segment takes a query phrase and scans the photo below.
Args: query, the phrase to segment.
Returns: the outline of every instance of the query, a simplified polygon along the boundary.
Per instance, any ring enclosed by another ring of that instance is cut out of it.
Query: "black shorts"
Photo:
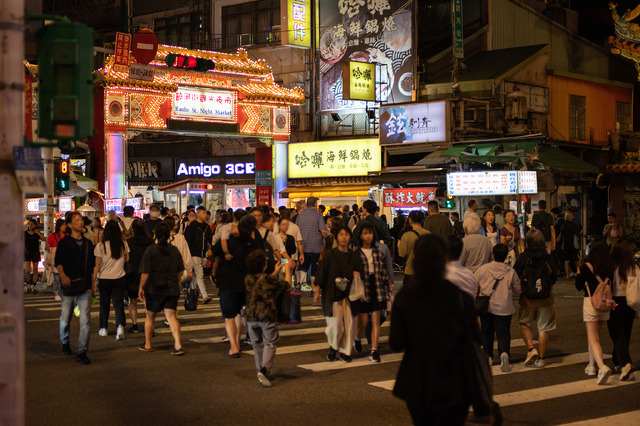
[[[140,278],[141,274],[134,272],[131,273],[126,275],[125,277],[127,288],[127,293],[130,298],[138,298]]]
[[[564,261],[572,261],[574,262],[579,260],[578,254],[578,250],[576,249],[563,249],[562,252],[562,256]]]
[[[132,288],[127,288],[127,294],[130,299],[137,299],[138,297],[139,291],[138,289],[134,290],[130,289]]]
[[[158,313],[163,311],[164,309],[177,310],[179,296],[170,296],[151,294],[147,293],[145,296],[145,300],[146,310],[153,313]]]
[[[40,252],[29,252],[25,251],[25,262],[28,262],[39,263],[41,258],[40,256]]]
[[[222,316],[225,319],[230,319],[234,318],[241,313],[243,307],[246,303],[246,295],[243,293],[233,291],[225,290],[220,290],[219,294],[220,304]]]

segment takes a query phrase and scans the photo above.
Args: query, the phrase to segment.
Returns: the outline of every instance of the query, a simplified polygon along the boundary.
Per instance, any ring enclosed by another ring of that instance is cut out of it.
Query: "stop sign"
[[[136,60],[140,64],[148,64],[153,61],[156,55],[158,47],[158,43],[157,38],[152,30],[144,28],[138,31],[134,37],[132,43],[132,53]]]

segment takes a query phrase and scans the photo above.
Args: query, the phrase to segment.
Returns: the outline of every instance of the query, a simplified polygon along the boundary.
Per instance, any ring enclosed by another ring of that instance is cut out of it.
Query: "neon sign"
[[[255,174],[255,156],[249,155],[250,156],[230,157],[223,157],[213,158],[208,161],[204,161],[200,158],[186,159],[176,159],[176,177],[180,179],[189,178],[214,178],[219,177],[226,178],[231,177],[235,178],[242,177],[252,178]]]

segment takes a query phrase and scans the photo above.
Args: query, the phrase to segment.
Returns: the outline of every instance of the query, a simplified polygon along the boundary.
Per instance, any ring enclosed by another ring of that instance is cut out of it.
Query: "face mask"
[[[155,211],[151,212],[150,213],[150,217],[155,219],[156,218],[159,216],[159,213]]]

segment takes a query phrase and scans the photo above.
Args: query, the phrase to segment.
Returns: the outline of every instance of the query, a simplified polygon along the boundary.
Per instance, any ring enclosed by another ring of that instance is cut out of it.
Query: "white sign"
[[[379,111],[380,129],[380,145],[408,143],[443,142],[447,140],[448,129],[447,120],[447,101],[442,101],[414,104],[398,105],[381,107]]]
[[[519,193],[524,194],[538,194],[537,173],[534,171],[518,171],[518,177]]]
[[[122,199],[120,198],[115,198],[113,199],[106,199],[104,202],[104,209],[105,213],[111,211],[116,211],[118,214],[122,212]]]
[[[232,122],[236,121],[236,95],[234,91],[189,87],[179,87],[178,91],[173,94],[172,111],[172,117],[195,119],[205,119],[221,121],[228,121]]]
[[[62,213],[63,212],[68,212],[72,211],[72,198],[70,197],[60,197],[58,200],[59,206],[58,210]]]
[[[148,81],[152,82],[154,79],[154,68],[150,66],[132,63],[129,69],[129,78],[144,81]],[[140,44],[138,42],[138,47]]]
[[[14,163],[16,178],[23,193],[44,193],[46,189],[44,177],[44,170],[40,148],[19,146],[13,147]]]
[[[507,195],[514,195],[518,193],[527,194],[533,194],[537,193],[537,181],[536,172],[500,171],[489,171],[487,172],[457,172],[447,174],[447,185],[448,195],[453,196]]]

